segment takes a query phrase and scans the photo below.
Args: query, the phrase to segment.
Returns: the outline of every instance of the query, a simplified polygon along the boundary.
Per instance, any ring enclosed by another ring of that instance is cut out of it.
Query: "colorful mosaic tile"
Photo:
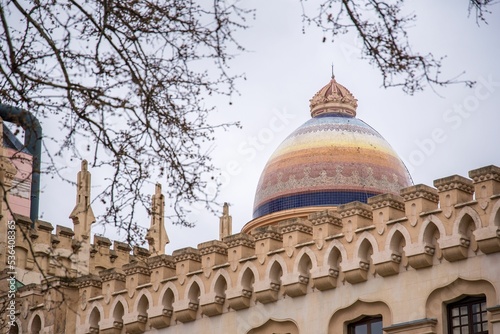
[[[412,185],[409,173],[399,157],[381,135],[364,122],[351,115],[333,111],[318,114],[289,135],[271,156],[261,175],[257,188],[254,205],[254,218],[278,211],[308,206],[340,205],[356,200],[366,202],[368,197],[383,193],[399,193],[399,189]]]

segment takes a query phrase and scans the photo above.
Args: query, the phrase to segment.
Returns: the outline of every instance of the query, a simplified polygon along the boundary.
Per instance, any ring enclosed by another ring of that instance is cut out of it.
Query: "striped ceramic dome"
[[[261,175],[255,196],[253,217],[257,218],[275,212],[309,206],[335,206],[354,201],[366,202],[369,197],[383,193],[392,193],[399,194],[399,189],[412,185],[410,175],[399,157],[381,135],[363,121],[356,118],[357,101],[349,91],[333,79],[311,99],[311,119],[298,128],[283,141],[270,158]]]

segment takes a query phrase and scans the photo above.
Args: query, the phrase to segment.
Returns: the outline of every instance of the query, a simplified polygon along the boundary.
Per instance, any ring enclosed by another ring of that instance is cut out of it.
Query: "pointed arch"
[[[186,285],[185,295],[184,297],[186,300],[189,299],[189,295],[192,287],[193,287],[193,284],[196,284],[199,290],[200,295],[204,295],[206,292],[205,293],[205,288],[203,282],[199,276],[197,275],[193,275]]]
[[[296,273],[297,272],[301,273],[302,274],[307,274],[308,277],[309,275],[309,271],[316,270],[314,269],[318,268],[317,262],[316,255],[309,247],[303,247],[297,255],[296,255],[294,264],[292,272]],[[309,265],[303,261],[309,261]],[[309,267],[306,271],[305,267]],[[307,257],[308,259],[304,258]]]
[[[133,307],[133,311],[137,313],[138,316],[143,317],[147,319],[148,317],[149,310],[153,304],[152,305],[153,299],[153,298],[151,294],[148,290],[144,289],[142,289],[135,299],[135,302]]]
[[[174,302],[179,300],[178,291],[175,285],[170,280],[169,282],[163,286],[163,287],[159,294],[159,305],[162,305],[164,310],[166,310],[173,311],[173,306]]]
[[[399,223],[398,223],[394,225],[393,225],[391,229],[389,231],[386,240],[385,246],[385,250],[389,249],[393,249],[394,243],[398,243],[397,242],[394,238],[394,234],[395,235],[397,231],[403,238],[406,246],[411,244],[411,237],[408,231],[404,226]]]
[[[360,249],[361,245],[365,242],[365,239],[370,244],[372,248],[374,253],[375,253],[379,252],[378,245],[376,238],[370,233],[366,231],[363,231],[359,236],[357,242],[356,240],[355,249],[355,254],[359,254]]]
[[[161,298],[160,305],[164,306],[163,307],[163,310],[172,311],[173,311],[174,308],[173,307],[174,302],[177,300],[172,289],[171,288],[167,288],[163,294],[161,296],[162,300]]]
[[[341,262],[347,260],[347,252],[343,244],[338,240],[333,240],[329,247],[327,249],[325,253],[323,261],[323,265],[327,264],[331,268],[338,270],[340,270],[340,266]]]
[[[481,220],[479,214],[472,208],[468,206],[464,206],[458,213],[454,223],[452,232],[454,236],[460,234],[467,235],[467,231],[468,226],[472,223],[475,230],[481,228]]]
[[[444,225],[440,219],[434,215],[428,215],[422,223],[422,225],[419,232],[418,243],[422,244],[426,241],[425,238],[429,236],[425,234],[427,233],[429,224],[432,224],[436,229],[439,234],[440,238],[441,237],[446,235],[446,231]]]
[[[95,307],[90,308],[90,310],[87,323],[89,324],[90,329],[96,330],[95,329],[99,330],[99,324],[102,318],[103,311],[102,309],[100,310],[97,306],[93,306]]]
[[[28,328],[30,333],[37,334],[41,333],[43,328],[45,327],[43,313],[39,310],[32,315],[32,316],[29,322],[28,323]]]
[[[298,334],[299,330],[297,324],[293,320],[289,319],[280,320],[274,319],[268,319],[266,322],[259,326],[248,331],[247,334],[258,334],[277,333],[281,333]]]
[[[498,200],[493,207],[492,206],[491,213],[489,219],[490,219],[488,223],[489,226],[495,226],[500,227],[500,200]]]
[[[210,290],[208,291],[215,291],[215,288],[217,284],[217,280],[221,277],[223,277],[225,279],[226,285],[226,289],[231,287],[232,286],[230,277],[226,269],[220,269],[215,273],[214,278],[211,283]]]
[[[378,245],[375,237],[371,234],[365,231],[361,234],[356,242],[355,247],[355,251],[354,253],[355,259],[366,262],[371,264],[372,260],[371,255],[378,253]],[[371,249],[371,254],[370,252]]]
[[[119,301],[115,303],[114,307],[111,308],[112,312],[111,316],[112,316],[113,321],[116,325],[116,323],[123,324],[123,317],[125,313],[125,308],[124,304],[120,301]]]
[[[310,272],[312,267],[312,263],[311,258],[307,253],[304,253],[300,258],[298,262],[297,271],[293,272],[298,272],[300,276],[308,277],[310,276]]]
[[[22,328],[21,325],[21,324],[16,318],[16,320],[13,325],[9,328],[8,334],[17,334],[21,333],[20,329]]]
[[[213,288],[211,291],[215,292],[216,296],[225,298],[226,296],[226,291],[228,287],[227,279],[224,275],[220,274],[215,278],[214,276],[213,284]]]
[[[360,319],[367,316],[379,316],[382,318],[383,326],[387,327],[392,324],[392,314],[391,310],[385,302],[381,301],[367,302],[362,300],[358,300],[348,306],[335,311],[330,319],[328,327],[328,333],[334,334],[335,333],[344,333],[347,325]]]
[[[128,304],[126,300],[123,295],[117,295],[114,299],[111,305],[110,309],[113,310],[115,309],[116,305],[120,302],[124,308],[124,310],[125,314],[129,313],[128,306]]]
[[[426,305],[426,316],[429,318],[438,318],[441,316],[443,308],[443,304],[450,303],[460,299],[466,296],[475,296],[484,295],[486,298],[487,307],[492,307],[498,305],[500,297],[493,284],[486,280],[481,279],[477,280],[466,280],[462,278],[457,278],[455,281],[437,288],[431,292],[427,298]]]
[[[253,291],[253,286],[255,282],[255,280],[259,278],[258,272],[256,267],[253,263],[248,261],[242,267],[239,272],[239,274],[237,280],[237,284],[242,288],[249,291]]]
[[[275,284],[282,285],[282,277],[287,275],[287,268],[286,263],[282,257],[276,254],[268,261],[264,281],[269,280],[271,284]]]

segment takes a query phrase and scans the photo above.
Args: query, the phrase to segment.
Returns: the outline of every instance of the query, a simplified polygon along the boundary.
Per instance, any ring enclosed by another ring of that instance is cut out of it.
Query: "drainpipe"
[[[0,103],[0,117],[4,120],[15,124],[22,127],[25,131],[24,142],[25,147],[33,157],[32,166],[31,200],[30,211],[30,218],[33,223],[38,219],[39,205],[40,182],[41,160],[42,134],[42,129],[38,120],[32,113],[22,109]]]

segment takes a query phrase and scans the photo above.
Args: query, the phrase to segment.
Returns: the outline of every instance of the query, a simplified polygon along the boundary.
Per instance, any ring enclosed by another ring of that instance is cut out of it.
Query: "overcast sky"
[[[322,43],[323,33],[315,27],[307,27],[302,34],[301,9],[299,0],[243,1],[243,3],[256,9],[256,20],[250,22],[250,28],[235,35],[249,51],[240,54],[232,63],[233,73],[245,73],[247,80],[241,80],[238,85],[240,95],[232,97],[232,106],[227,99],[220,99],[217,113],[213,115],[214,122],[240,120],[243,130],[236,129],[218,134],[213,156],[215,165],[221,169],[223,187],[219,200],[229,202],[233,223],[233,233],[239,232],[244,224],[251,220],[254,195],[260,174],[271,154],[286,136],[310,118],[309,99],[330,80],[331,64],[335,63],[335,74],[337,81],[348,88],[358,100],[357,117],[369,124],[387,140],[407,165],[415,184],[422,183],[432,186],[433,180],[455,174],[466,176],[469,170],[492,164],[500,165],[500,34],[500,6],[495,6],[493,14],[487,16],[489,24],[477,25],[474,17],[468,17],[467,8],[468,1],[441,0],[409,1],[406,8],[418,15],[417,23],[410,31],[413,48],[423,53],[431,52],[436,56],[448,56],[443,62],[443,77],[452,77],[465,70],[464,78],[477,80],[477,86],[472,89],[459,85],[436,89],[438,94],[429,89],[413,96],[405,95],[399,88],[383,89],[381,75],[365,60],[360,60],[359,43],[353,35],[344,36],[335,43]],[[167,247],[167,253],[182,247],[196,247],[198,243],[218,238],[218,217],[196,208],[188,218],[198,223],[195,229],[177,227],[166,221],[167,231],[171,242]],[[73,227],[68,216],[74,205],[75,190],[43,177],[40,209],[43,219],[52,223]],[[77,175],[80,162],[68,162],[71,168],[66,173]],[[105,234],[110,239],[122,239],[108,229]],[[144,225],[149,226],[149,219],[144,211]],[[94,184],[94,193],[98,192],[99,184]],[[309,9],[313,9],[313,1],[308,1]],[[97,226],[93,231],[102,232]],[[150,193],[155,191],[152,183]]]

